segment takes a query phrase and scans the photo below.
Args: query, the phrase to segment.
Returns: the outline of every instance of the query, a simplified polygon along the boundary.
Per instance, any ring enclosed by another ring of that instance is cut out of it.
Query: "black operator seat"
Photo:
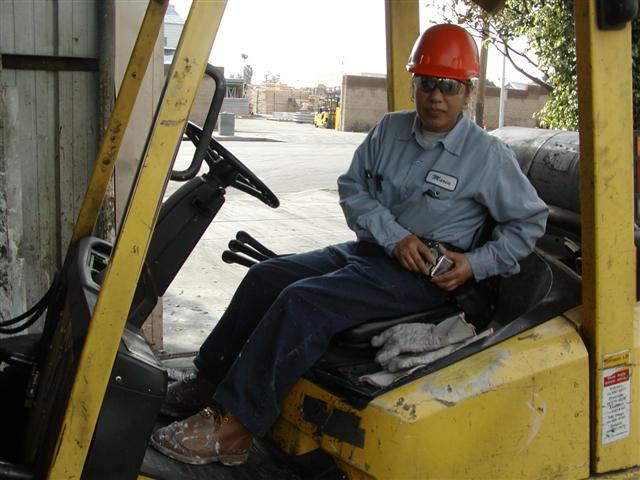
[[[537,253],[535,252],[520,262],[520,272],[513,276],[493,279],[493,284],[491,289],[480,288],[481,294],[495,296],[495,298],[485,298],[491,305],[493,312],[488,326],[497,331],[519,317],[532,310],[546,298],[552,289],[553,281],[553,274],[549,264]],[[336,347],[361,349],[370,347],[371,339],[385,330],[396,325],[406,323],[437,323],[463,310],[452,297],[448,302],[432,309],[400,317],[378,320],[361,324],[343,331],[334,336],[333,343]]]
[[[448,317],[466,310],[458,300],[462,300],[462,293],[467,298],[471,298],[464,306],[469,307],[468,302],[472,301],[478,303],[482,301],[483,305],[474,305],[474,309],[495,310],[497,283],[497,279],[488,279],[490,280],[477,283],[470,281],[462,287],[458,289],[446,303],[426,311],[418,312],[400,317],[376,320],[355,326],[336,334],[333,339],[333,343],[342,347],[365,348],[369,346],[372,337],[393,326],[405,323],[438,323]],[[473,250],[489,241],[496,223],[488,214],[484,222],[476,232],[472,240],[469,251]],[[470,294],[473,289],[473,295]]]

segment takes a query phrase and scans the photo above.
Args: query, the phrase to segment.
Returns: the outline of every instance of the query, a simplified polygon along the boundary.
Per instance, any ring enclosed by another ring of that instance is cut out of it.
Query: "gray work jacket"
[[[450,244],[464,251],[468,250],[474,235],[483,224],[488,213],[497,223],[491,241],[467,254],[476,281],[495,275],[509,275],[519,272],[518,261],[532,252],[536,241],[544,232],[549,210],[519,167],[512,150],[499,139],[488,134],[463,115],[452,130],[434,145],[426,144],[421,133],[421,123],[415,111],[403,111],[387,114],[358,147],[348,171],[338,178],[340,201],[347,223],[359,239],[379,243],[390,255],[397,242],[410,234]]]

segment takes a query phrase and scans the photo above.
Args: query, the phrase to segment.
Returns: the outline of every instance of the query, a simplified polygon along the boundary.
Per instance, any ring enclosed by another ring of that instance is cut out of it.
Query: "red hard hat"
[[[418,38],[414,46],[407,65],[407,70],[415,74],[451,78],[464,81],[478,77],[480,71],[478,50],[475,42],[471,35],[463,28],[452,24],[441,24],[430,27]]]

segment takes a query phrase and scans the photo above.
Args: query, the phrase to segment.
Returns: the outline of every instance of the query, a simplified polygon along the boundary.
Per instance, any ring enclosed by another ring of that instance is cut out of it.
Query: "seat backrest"
[[[531,311],[545,299],[553,287],[553,273],[550,266],[538,253],[534,252],[520,262],[520,273],[501,279],[497,307],[490,325],[495,328],[506,325],[521,316]]]

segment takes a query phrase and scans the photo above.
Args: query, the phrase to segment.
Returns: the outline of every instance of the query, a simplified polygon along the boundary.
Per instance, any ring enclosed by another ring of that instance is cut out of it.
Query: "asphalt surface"
[[[347,169],[355,149],[364,140],[365,134],[318,129],[308,124],[300,124],[256,118],[252,119],[236,119],[234,137],[217,137],[220,142],[257,175],[280,199],[280,208],[272,209],[253,197],[234,189],[227,189],[226,202],[165,294],[163,303],[164,352],[169,355],[195,351],[218,321],[246,270],[243,266],[225,264],[220,256],[238,230],[245,230],[277,253],[300,252],[355,238],[353,234],[346,226],[338,201],[336,178]],[[186,169],[196,149],[188,142],[182,142],[174,169]],[[179,187],[179,183],[171,182],[166,190],[168,196]]]

